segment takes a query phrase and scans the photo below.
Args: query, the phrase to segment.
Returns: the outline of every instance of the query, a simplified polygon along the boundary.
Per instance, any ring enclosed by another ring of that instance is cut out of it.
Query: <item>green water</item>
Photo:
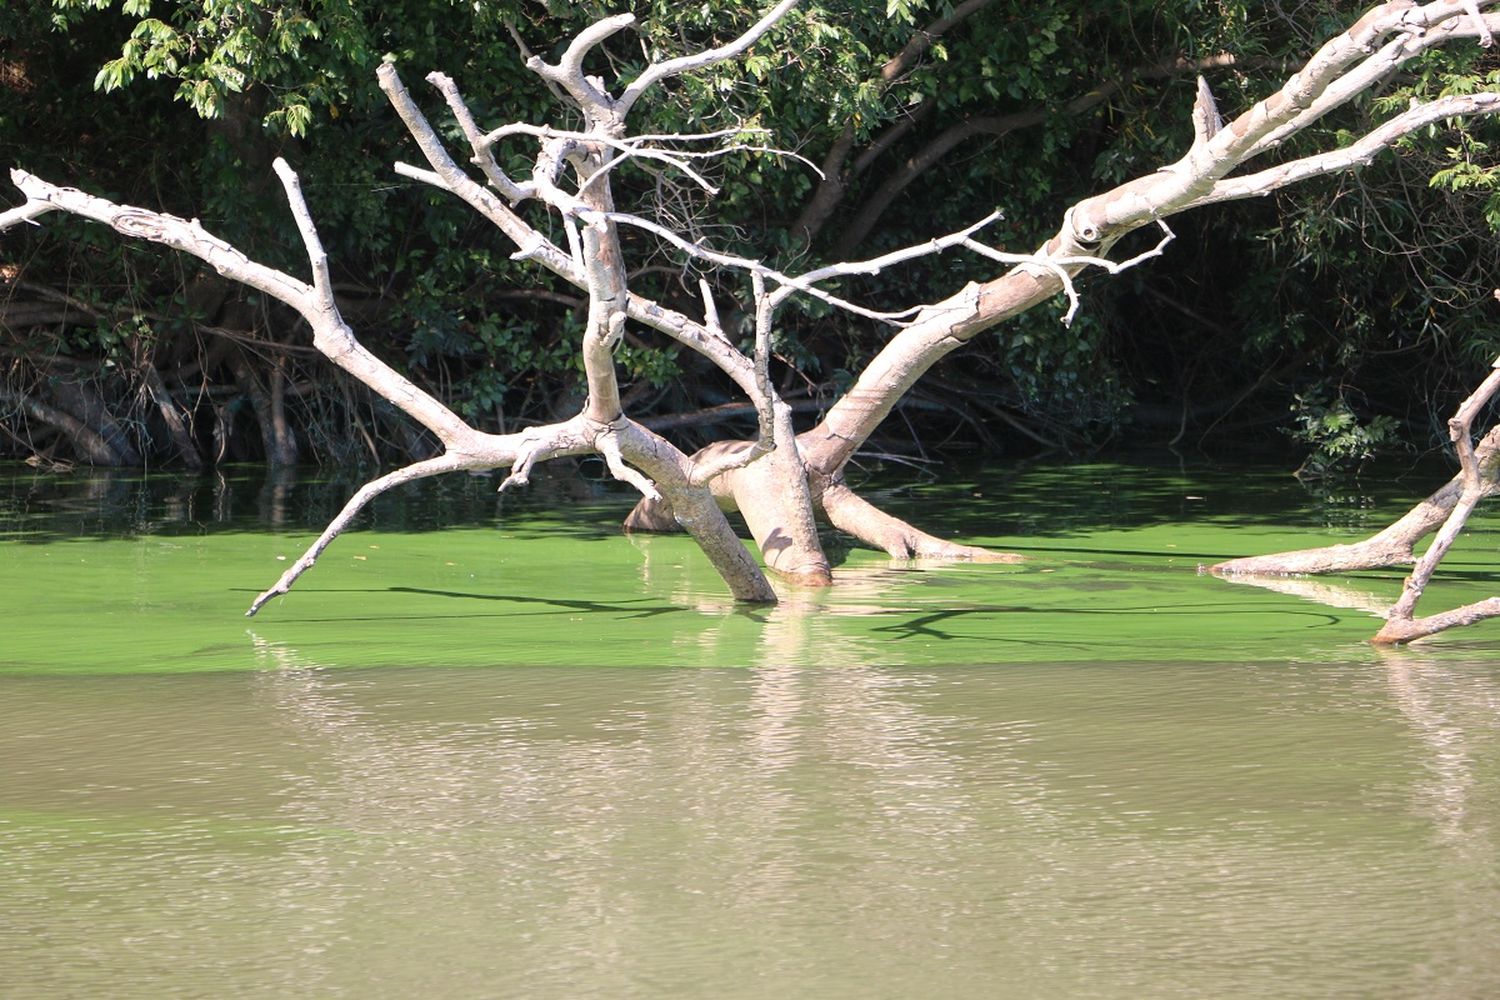
[[[839,549],[841,586],[763,611],[734,608],[692,545],[676,538],[625,539],[613,527],[631,501],[600,483],[496,498],[493,480],[460,477],[384,501],[286,596],[249,621],[241,615],[347,495],[347,486],[313,480],[44,477],[0,469],[0,997],[1494,997],[1500,982],[1500,624],[1395,652],[1369,647],[1374,609],[1400,587],[1395,572],[1340,578],[1314,597],[1227,583],[1195,572],[1219,558],[1347,538],[1381,524],[1434,480],[1353,484],[1321,500],[1271,470],[1095,466],[959,475],[919,487],[877,490],[883,503],[946,532],[1027,554],[1021,566],[916,567]],[[1430,593],[1437,607],[1494,593],[1495,518],[1463,542]]]

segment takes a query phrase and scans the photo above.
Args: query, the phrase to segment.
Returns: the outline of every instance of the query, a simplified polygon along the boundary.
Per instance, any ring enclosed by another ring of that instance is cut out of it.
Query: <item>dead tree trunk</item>
[[[1491,373],[1460,407],[1449,423],[1450,436],[1460,461],[1460,491],[1451,511],[1428,548],[1405,581],[1402,593],[1374,640],[1378,644],[1403,644],[1456,626],[1465,625],[1500,615],[1500,597],[1494,597],[1445,612],[1421,618],[1415,616],[1416,608],[1433,574],[1463,529],[1474,509],[1481,500],[1500,491],[1500,466],[1492,449],[1481,457],[1472,439],[1472,424],[1478,414],[1500,390],[1500,358]],[[1493,430],[1486,440],[1497,436]]]
[[[464,158],[484,175],[482,185],[454,160],[389,63],[378,69],[379,82],[428,163],[426,168],[397,163],[397,173],[450,192],[494,224],[517,248],[515,255],[559,276],[588,295],[587,325],[579,347],[589,395],[573,418],[515,434],[483,435],[363,348],[338,312],[315,227],[290,167],[276,162],[312,267],[312,284],[258,264],[190,221],[108,202],[13,170],[27,203],[0,215],[0,230],[57,209],[105,222],[120,232],[188,252],[297,311],[311,328],[314,347],[432,433],[444,451],[364,485],[298,562],[252,605],[251,613],[288,588],[372,497],[403,482],[460,469],[511,468],[502,488],[525,483],[534,463],[562,455],[599,454],[614,475],[644,496],[626,524],[635,529],[681,528],[691,532],[737,599],[776,600],[761,567],[729,528],[723,509],[741,511],[767,568],[786,580],[823,586],[832,576],[815,527],[819,517],[868,544],[901,558],[1006,559],[1003,555],[937,539],[859,499],[844,481],[844,467],[908,390],[940,359],[1006,319],[1065,294],[1067,323],[1080,307],[1074,277],[1092,267],[1113,274],[1160,254],[1172,237],[1164,219],[1192,208],[1265,195],[1306,178],[1357,168],[1407,135],[1449,119],[1500,112],[1500,93],[1459,94],[1417,103],[1337,149],[1248,170],[1300,131],[1366,93],[1416,56],[1453,39],[1484,40],[1500,25],[1499,0],[1441,0],[1421,5],[1402,0],[1379,5],[1321,48],[1279,91],[1224,124],[1205,82],[1191,113],[1195,139],[1181,159],[1066,209],[1057,233],[1032,253],[1012,253],[979,242],[978,235],[999,213],[918,247],[792,275],[684,238],[653,218],[618,209],[611,187],[612,172],[630,160],[648,160],[714,193],[699,166],[729,134],[632,136],[626,126],[635,103],[666,80],[738,57],[765,36],[798,1],[782,0],[726,46],[651,63],[615,91],[583,70],[586,57],[635,22],[629,13],[603,19],[574,37],[554,64],[533,55],[526,65],[573,105],[577,129],[517,123],[481,130],[452,79],[430,73],[470,147]],[[613,353],[629,322],[644,324],[710,360],[744,393],[759,418],[753,442],[721,442],[690,456],[630,418],[616,382]],[[793,295],[808,296],[895,330],[888,342],[817,425],[798,433],[769,378],[770,339],[777,311]],[[755,306],[755,348],[742,351],[720,327],[714,295],[704,281],[701,321],[632,292],[620,232],[628,228],[655,238],[656,249],[749,280],[741,300]],[[1000,276],[921,307],[881,309],[856,304],[826,290],[827,282],[900,264],[920,255],[963,249],[1006,267]],[[1155,248],[1120,261],[1109,255],[1123,236],[1152,225],[1162,234]],[[496,147],[532,145],[530,177],[515,180],[502,169]],[[978,1],[955,8],[954,17],[983,5]],[[544,235],[565,233],[565,247]]]
[[[1275,578],[1299,574],[1316,574],[1416,563],[1395,605],[1385,614],[1386,622],[1372,640],[1381,645],[1401,644],[1500,615],[1500,597],[1486,599],[1448,611],[1418,618],[1415,611],[1432,577],[1481,500],[1500,494],[1500,426],[1492,428],[1476,446],[1472,438],[1472,422],[1500,390],[1500,358],[1492,371],[1449,421],[1449,432],[1462,468],[1452,480],[1381,532],[1359,543],[1294,551],[1228,561],[1210,568],[1212,572],[1255,584],[1257,575],[1274,578],[1266,584],[1276,590]],[[1436,536],[1419,560],[1414,557],[1414,544],[1435,531]]]
[[[159,372],[151,361],[143,360],[139,367],[143,393],[156,405],[181,460],[186,467],[194,471],[200,471],[203,467],[202,455],[183,416],[182,412],[172,400]]]

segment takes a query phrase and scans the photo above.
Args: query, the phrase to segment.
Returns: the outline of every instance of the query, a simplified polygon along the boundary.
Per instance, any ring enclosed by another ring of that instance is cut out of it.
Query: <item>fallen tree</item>
[[[1079,308],[1078,275],[1091,268],[1113,274],[1160,254],[1173,236],[1165,220],[1188,209],[1268,194],[1303,180],[1357,168],[1405,137],[1451,119],[1500,111],[1500,93],[1454,93],[1412,105],[1339,146],[1252,169],[1310,126],[1387,81],[1413,58],[1456,39],[1489,45],[1500,16],[1484,12],[1500,0],[1382,3],[1324,45],[1274,93],[1226,122],[1202,78],[1191,112],[1194,139],[1181,159],[1066,208],[1057,232],[1032,253],[1001,251],[979,238],[998,212],[918,247],[790,275],[754,259],[723,253],[652,216],[617,209],[610,178],[622,164],[649,161],[711,191],[713,186],[697,167],[705,158],[764,139],[747,128],[701,134],[632,135],[630,112],[645,95],[675,78],[741,56],[767,36],[797,0],[782,0],[737,39],[714,49],[654,61],[612,88],[584,68],[589,56],[635,23],[629,14],[603,19],[575,36],[554,64],[534,55],[527,65],[582,118],[575,129],[519,123],[481,129],[455,82],[438,72],[428,76],[462,131],[484,185],[458,165],[390,62],[379,68],[379,83],[427,161],[424,168],[398,162],[397,173],[456,195],[501,231],[522,258],[559,276],[587,295],[587,322],[578,348],[588,390],[581,411],[570,419],[509,434],[483,434],[363,347],[338,310],[322,245],[296,176],[284,161],[275,163],[311,264],[312,284],[256,262],[191,220],[120,205],[13,170],[26,202],[0,216],[0,230],[59,210],[103,222],[122,233],[188,253],[295,310],[309,326],[316,349],[430,431],[443,451],[366,483],[300,559],[251,605],[250,614],[289,588],[372,497],[405,482],[450,471],[510,468],[502,489],[524,484],[536,463],[564,455],[595,454],[643,496],[625,523],[632,530],[689,530],[738,600],[770,602],[776,591],[725,520],[725,509],[742,514],[767,569],[793,584],[827,585],[832,573],[816,529],[820,520],[898,558],[1008,560],[1014,557],[933,537],[857,496],[844,479],[845,466],[900,400],[935,363],[984,331],[1063,294],[1068,323]],[[643,324],[709,360],[744,394],[759,418],[756,440],[718,442],[689,455],[626,414],[613,356],[630,323]],[[894,328],[888,342],[814,426],[799,432],[771,377],[772,345],[778,310],[796,295]],[[633,292],[622,229],[647,233],[679,259],[738,278],[738,303],[753,320],[744,343],[722,324],[714,286],[702,281],[701,319]],[[1003,273],[929,304],[897,308],[862,305],[829,290],[829,284],[939,252],[971,252],[1005,267]],[[1150,245],[1123,259],[1110,255],[1123,238],[1152,226],[1158,233]],[[531,144],[529,177],[504,168],[521,142]]]
[[[1490,374],[1459,407],[1447,426],[1461,469],[1451,480],[1382,531],[1359,542],[1231,560],[1210,567],[1216,574],[1281,590],[1276,579],[1294,575],[1317,574],[1415,564],[1395,604],[1381,612],[1386,621],[1373,640],[1380,645],[1400,645],[1455,627],[1500,616],[1500,597],[1493,597],[1420,618],[1415,611],[1432,577],[1481,500],[1500,494],[1500,425],[1491,428],[1476,445],[1472,423],[1500,391],[1500,362],[1498,358]],[[1436,535],[1419,560],[1415,555],[1415,545],[1429,535]]]

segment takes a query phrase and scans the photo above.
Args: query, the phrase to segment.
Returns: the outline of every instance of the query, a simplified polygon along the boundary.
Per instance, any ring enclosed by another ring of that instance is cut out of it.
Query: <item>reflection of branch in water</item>
[[[300,652],[286,643],[265,639],[252,629],[245,629],[246,634],[249,638],[257,658],[264,667],[279,670],[301,670],[317,668],[319,665],[306,660]]]
[[[1391,601],[1371,592],[1357,590],[1318,579],[1283,576],[1234,574],[1217,576],[1221,580],[1238,585],[1249,585],[1324,605],[1366,612],[1376,617],[1385,618],[1391,606]]]
[[[1388,683],[1396,704],[1431,753],[1427,766],[1433,778],[1418,788],[1428,805],[1422,812],[1431,816],[1444,839],[1455,840],[1463,838],[1470,792],[1474,783],[1473,762],[1464,731],[1450,716],[1433,690],[1434,682],[1451,679],[1439,664],[1386,647],[1376,646],[1388,669]]]
[[[1439,840],[1453,851],[1453,869],[1462,872],[1471,891],[1455,894],[1454,933],[1446,942],[1452,968],[1468,968],[1471,974],[1476,956],[1492,956],[1493,910],[1499,867],[1494,826],[1494,784],[1485,780],[1483,768],[1492,762],[1500,730],[1500,691],[1494,683],[1491,661],[1458,661],[1411,651],[1377,647],[1386,668],[1392,698],[1429,753],[1424,763],[1430,776],[1415,786],[1415,810],[1432,823]],[[1436,968],[1444,965],[1442,956],[1434,956]],[[1433,988],[1428,995],[1448,992]]]
[[[1427,962],[1437,975],[1422,991],[1427,996],[1489,995],[1484,989],[1475,994],[1472,984],[1497,981],[1500,969],[1493,946],[1494,903],[1500,882],[1495,825],[1496,785],[1485,779],[1500,743],[1500,689],[1495,685],[1492,660],[1466,658],[1459,661],[1412,647],[1374,646],[1387,671],[1386,679],[1391,698],[1417,738],[1427,776],[1412,780],[1412,811],[1431,824],[1437,841],[1452,853],[1447,865],[1453,888],[1443,895],[1450,931],[1439,937],[1441,944]]]
[[[996,742],[977,734],[966,702],[930,697],[948,685],[939,673],[876,668],[828,640],[827,615],[805,614],[769,619],[757,658],[775,659],[786,648],[768,634],[783,624],[815,648],[795,653],[800,662],[745,670],[670,670],[344,671],[311,669],[293,645],[249,636],[268,667],[253,683],[276,742],[290,749],[272,815],[291,839],[273,870],[281,893],[308,922],[300,945],[322,951],[306,960],[315,983],[370,934],[368,899],[384,900],[429,935],[442,958],[479,946],[510,949],[509,968],[562,976],[603,963],[623,982],[649,978],[642,927],[651,920],[710,921],[710,928],[753,926],[801,901],[821,871],[845,869],[848,898],[882,900],[895,890],[912,920],[931,927],[952,916],[952,891],[914,893],[888,883],[890,869],[913,864],[936,873],[966,871],[986,815],[1049,831],[1062,825],[1051,813],[1048,768],[1037,766],[1008,720]],[[379,973],[401,976],[398,956],[360,951]],[[543,979],[540,993],[567,995],[567,983]],[[884,924],[858,909],[859,930]]]

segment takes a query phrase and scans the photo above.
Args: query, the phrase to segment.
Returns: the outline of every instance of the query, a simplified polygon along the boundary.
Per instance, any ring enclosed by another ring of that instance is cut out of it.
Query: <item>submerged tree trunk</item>
[[[1500,494],[1500,426],[1493,427],[1476,446],[1472,439],[1472,422],[1500,390],[1500,359],[1490,374],[1461,405],[1448,426],[1462,468],[1458,475],[1384,530],[1359,543],[1301,550],[1227,561],[1211,568],[1212,572],[1254,584],[1256,575],[1275,577],[1366,569],[1416,563],[1397,601],[1385,615],[1386,621],[1372,641],[1384,645],[1403,644],[1456,627],[1500,616],[1500,598],[1491,598],[1425,617],[1416,617],[1416,609],[1433,575],[1481,500]],[[1414,556],[1414,544],[1436,531],[1436,537],[1419,559]]]
[[[1360,570],[1412,564],[1416,560],[1415,545],[1442,525],[1452,513],[1463,492],[1463,477],[1460,473],[1385,529],[1359,542],[1234,559],[1211,566],[1211,572],[1222,575],[1297,575]],[[1487,467],[1493,464],[1500,453],[1500,426],[1491,429],[1475,450],[1481,464]],[[1500,492],[1500,484],[1491,483],[1487,496]]]

